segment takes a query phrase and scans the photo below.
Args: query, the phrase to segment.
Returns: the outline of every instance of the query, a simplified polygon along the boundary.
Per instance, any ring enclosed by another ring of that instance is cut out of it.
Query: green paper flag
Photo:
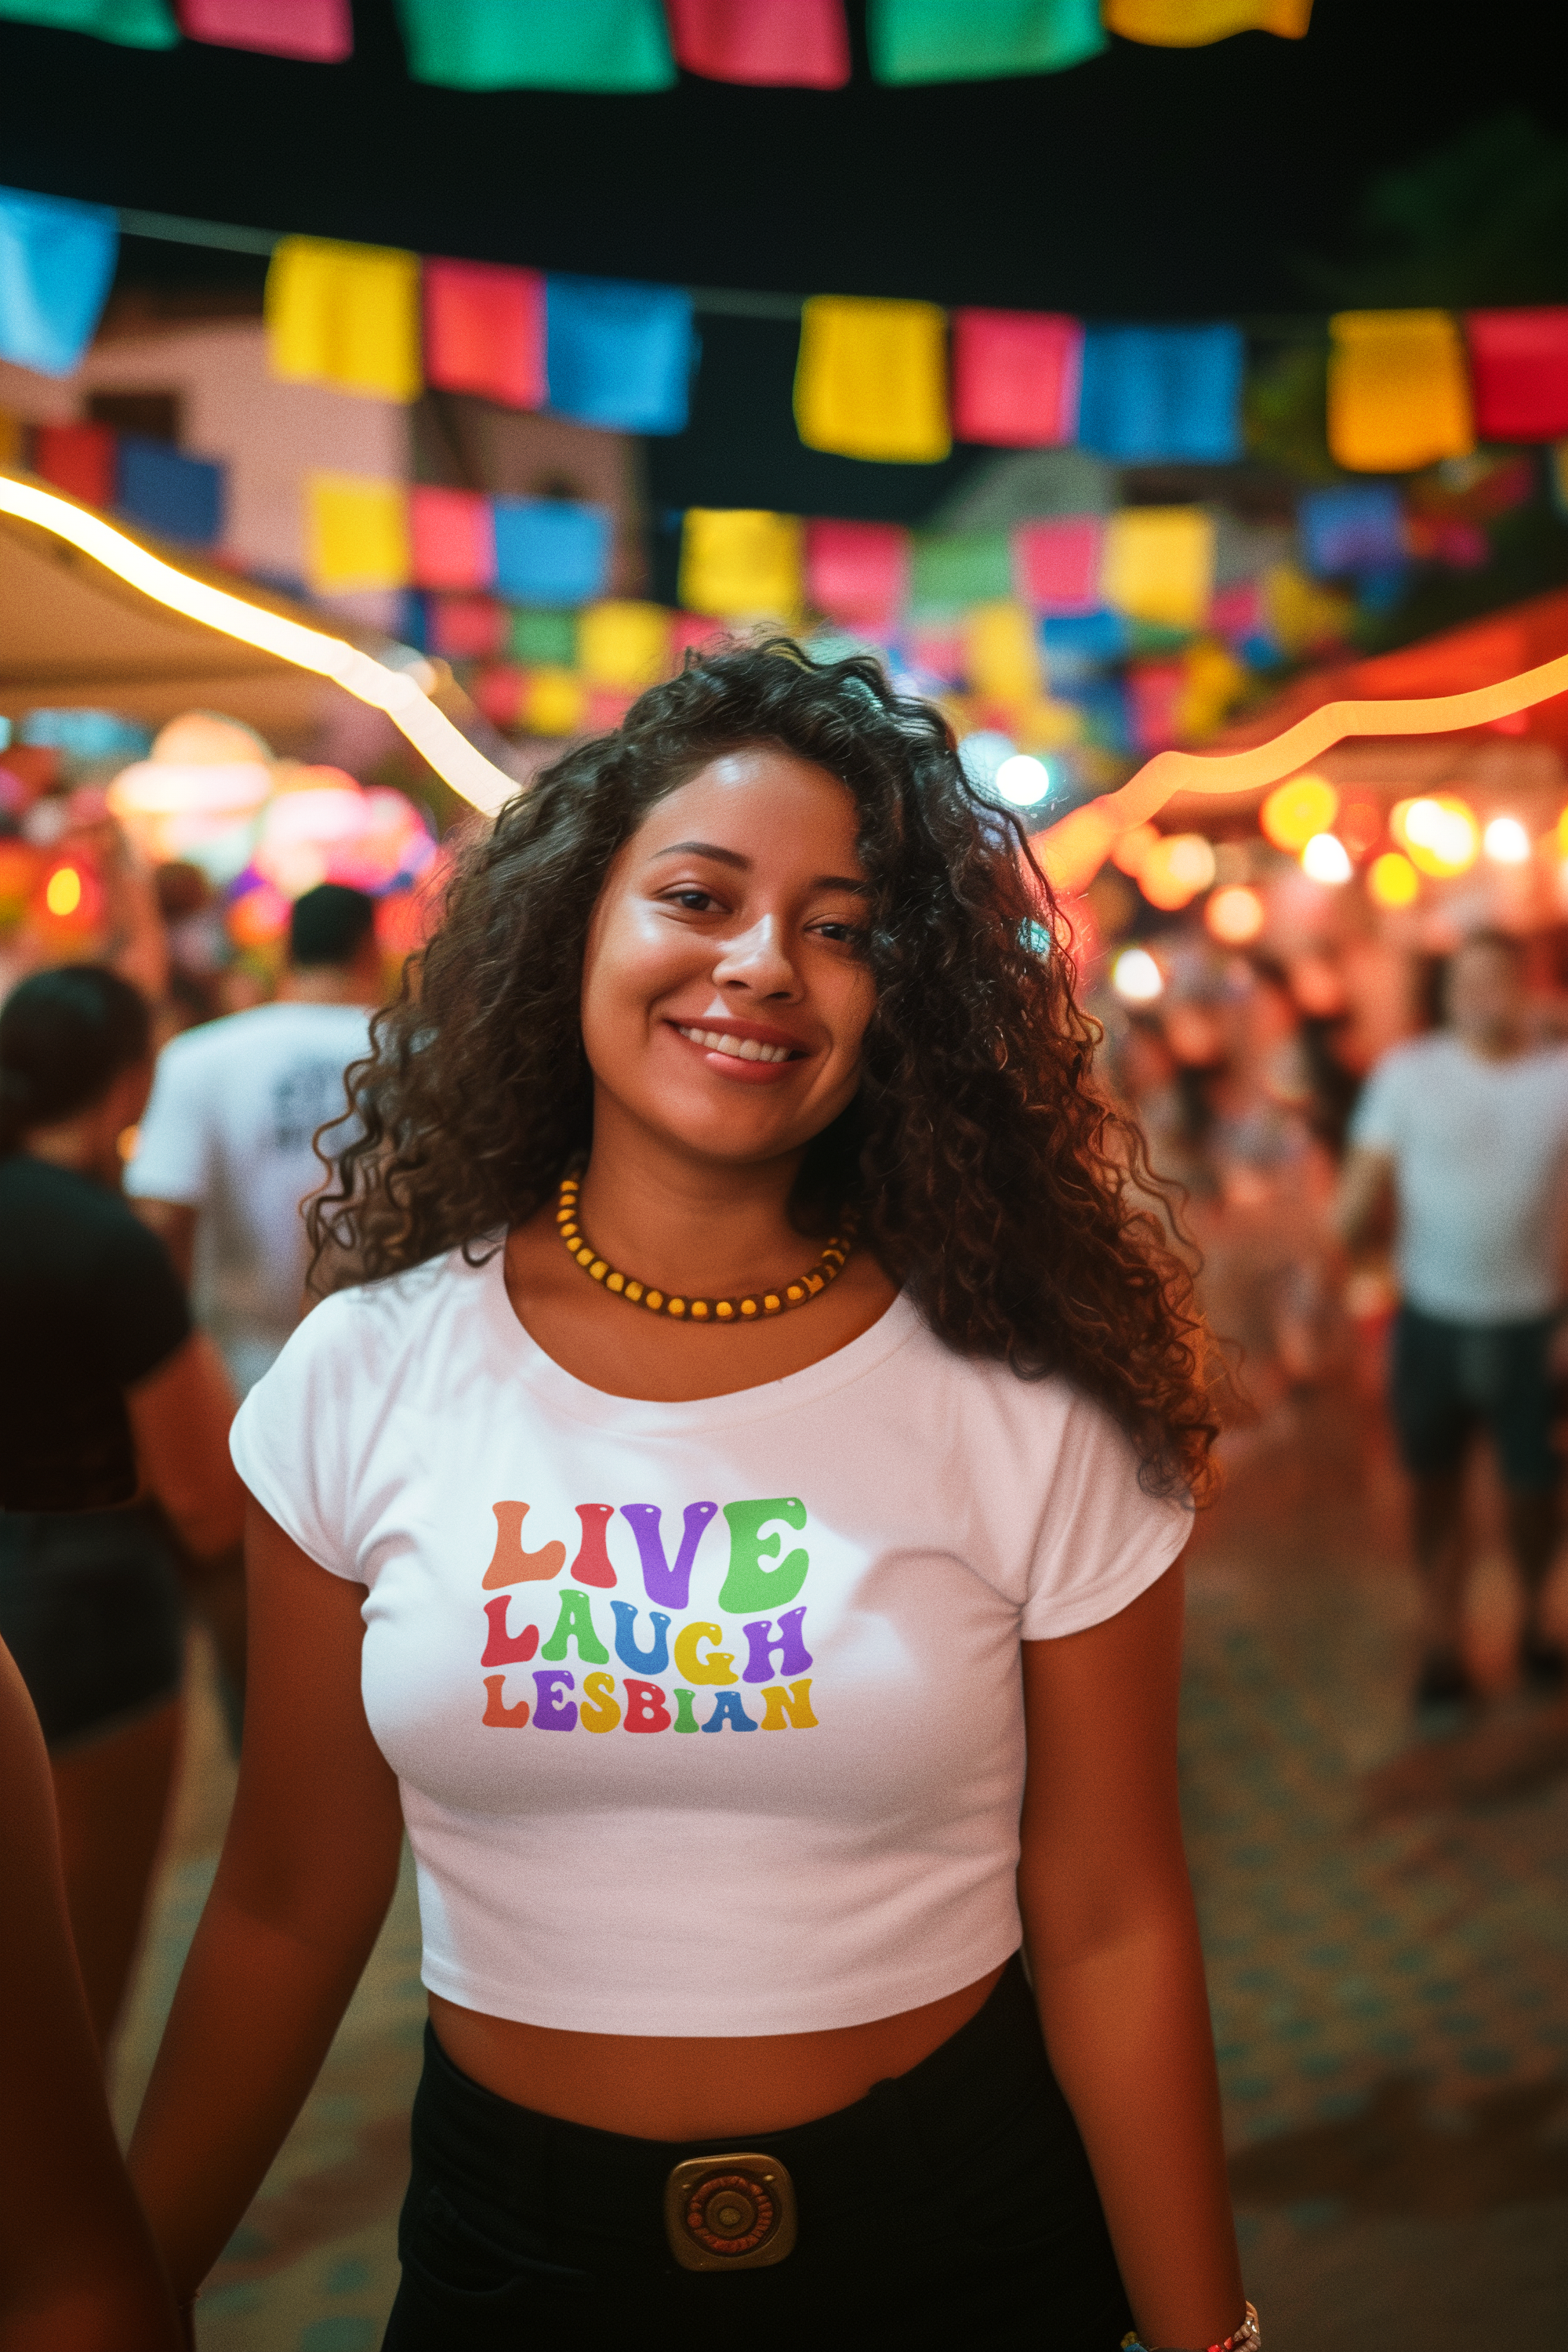
[[[870,0],[868,30],[873,75],[883,83],[906,84],[1022,76],[1058,71],[1083,62],[1108,47],[1097,0]]]
[[[914,612],[957,612],[977,604],[1009,598],[1013,593],[1012,553],[1006,531],[917,535],[914,541],[910,600]]]
[[[659,0],[397,0],[411,75],[417,81],[466,89],[527,88],[597,92],[638,92],[668,89],[677,79]]]
[[[0,0],[0,19],[92,36],[115,44],[153,49],[175,47],[180,36],[169,0]]]

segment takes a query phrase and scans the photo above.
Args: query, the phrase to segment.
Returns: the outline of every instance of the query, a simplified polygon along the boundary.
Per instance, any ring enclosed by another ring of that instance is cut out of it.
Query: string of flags
[[[414,80],[459,89],[530,89],[653,94],[675,85],[679,69],[715,82],[833,90],[851,81],[851,48],[842,0],[396,0],[408,69]],[[1110,35],[1142,45],[1203,47],[1250,29],[1298,39],[1307,35],[1312,0],[868,0],[867,36],[872,78],[891,86],[1053,73],[1085,63],[1108,48]],[[353,54],[351,0],[0,0],[0,19],[84,33],[121,46],[165,50],[182,40],[332,66]]]

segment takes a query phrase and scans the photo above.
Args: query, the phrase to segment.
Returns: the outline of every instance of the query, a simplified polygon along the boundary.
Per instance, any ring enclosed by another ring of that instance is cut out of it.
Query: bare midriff
[[[921,2063],[977,2013],[1002,1974],[998,1969],[949,1995],[913,2010],[847,2027],[801,2033],[733,2038],[626,2036],[547,2029],[468,2010],[431,1994],[429,2010],[439,2043],[458,2069],[514,2105],[595,2128],[655,2140],[685,2141],[779,2131],[826,2116],[863,2097],[876,2083],[903,2074]]]

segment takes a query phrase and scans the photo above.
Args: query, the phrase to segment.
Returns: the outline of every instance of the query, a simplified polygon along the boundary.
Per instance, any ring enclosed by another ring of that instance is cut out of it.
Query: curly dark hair
[[[391,1275],[459,1244],[473,1257],[537,1210],[592,1140],[592,1079],[582,1046],[578,1004],[589,919],[612,860],[652,805],[727,751],[776,746],[827,770],[853,794],[872,900],[866,951],[877,987],[856,1099],[807,1149],[791,1205],[803,1233],[855,1204],[865,1241],[943,1342],[966,1354],[1005,1360],[1023,1378],[1059,1373],[1106,1406],[1133,1439],[1150,1487],[1205,1496],[1212,1483],[1205,1340],[1187,1274],[1155,1213],[1142,1139],[1091,1078],[1098,1027],[1079,1006],[1057,910],[1016,816],[972,787],[941,711],[895,693],[872,656],[817,663],[788,639],[712,651],[640,696],[616,733],[579,743],[510,801],[459,858],[438,927],[374,1025],[372,1055],[348,1073],[357,1131],[327,1162],[333,1179],[309,1211],[317,1258],[340,1258],[358,1281]]]

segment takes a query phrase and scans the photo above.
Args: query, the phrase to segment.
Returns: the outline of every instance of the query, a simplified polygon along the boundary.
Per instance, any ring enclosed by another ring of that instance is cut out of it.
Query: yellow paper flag
[[[1258,29],[1289,38],[1304,38],[1309,28],[1312,0],[1103,0],[1102,20],[1107,29],[1132,41],[1158,46],[1203,46],[1247,30]]]
[[[406,488],[398,483],[335,473],[317,472],[308,476],[308,568],[311,587],[323,592],[399,588],[408,584],[411,573]]]
[[[799,614],[803,595],[803,528],[797,518],[763,510],[691,509],[686,512],[679,577],[681,604],[692,612],[729,619],[770,616],[791,622]]]
[[[329,383],[346,390],[405,404],[417,398],[422,389],[418,257],[402,250],[289,236],[275,248],[268,274],[265,299],[269,362],[275,375],[296,380]]]
[[[668,670],[671,638],[670,615],[663,606],[641,602],[612,601],[588,606],[579,616],[576,656],[586,679],[594,685],[620,689],[640,688],[659,681]]]
[[[1040,696],[1042,686],[1042,668],[1033,617],[1025,606],[1006,601],[983,603],[970,609],[964,625],[966,670],[972,688],[978,695],[1003,702],[1029,703]]]
[[[587,688],[583,677],[573,670],[553,665],[542,665],[528,672],[523,686],[520,713],[523,728],[531,733],[563,738],[577,732],[584,724],[587,709]]]
[[[1101,588],[1106,603],[1134,619],[1173,628],[1197,628],[1206,616],[1212,590],[1215,532],[1212,518],[1196,507],[1125,508],[1109,519],[1102,558]]]
[[[924,463],[943,460],[952,448],[947,401],[945,313],[938,307],[920,302],[821,296],[805,303],[795,389],[795,412],[801,440],[813,448],[867,460]]]
[[[1350,470],[1383,472],[1411,471],[1447,457],[1468,454],[1473,446],[1473,424],[1464,349],[1456,320],[1441,310],[1342,312],[1330,321],[1332,339],[1328,385],[1328,439],[1336,463]]]

